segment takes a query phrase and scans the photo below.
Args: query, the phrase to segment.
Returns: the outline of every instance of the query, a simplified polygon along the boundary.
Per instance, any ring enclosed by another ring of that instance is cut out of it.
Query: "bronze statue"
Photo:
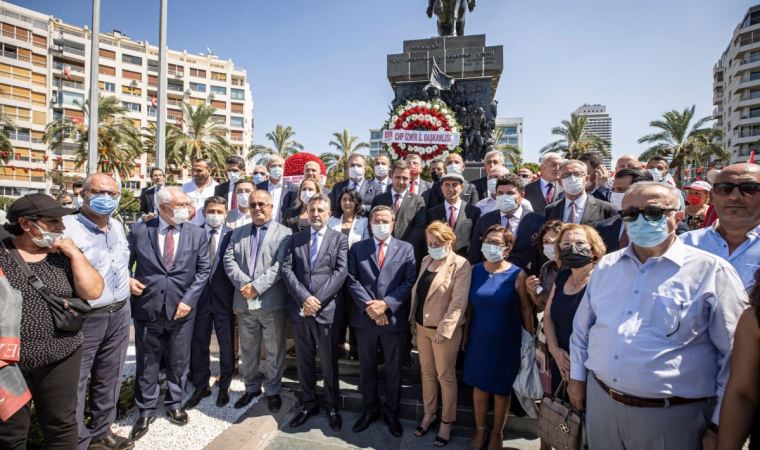
[[[471,13],[475,7],[475,0],[428,0],[427,16],[431,19],[434,13],[437,17],[438,36],[463,36],[465,24],[465,4]]]

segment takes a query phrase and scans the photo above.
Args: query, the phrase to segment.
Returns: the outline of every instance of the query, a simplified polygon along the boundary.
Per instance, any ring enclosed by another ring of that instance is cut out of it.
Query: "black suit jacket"
[[[290,182],[284,180],[280,180],[283,186],[283,189],[280,200],[281,204],[279,205],[280,209],[280,216],[281,222],[287,210],[295,205],[298,186]],[[264,181],[256,185],[256,190],[264,190],[268,191],[269,187],[269,181]]]
[[[545,215],[545,209],[547,205],[545,197],[541,188],[541,180],[537,178],[537,180],[527,184],[525,187],[525,192],[524,196],[531,204],[535,213]],[[554,198],[555,202],[565,197],[563,192],[556,193],[559,186],[559,181],[553,183],[555,194]]]
[[[478,193],[480,199],[486,198],[488,195],[488,191],[487,184],[488,176],[479,178],[470,182],[476,189]]]
[[[457,219],[454,230],[456,237],[456,242],[454,246],[454,251],[461,256],[467,257],[473,230],[480,216],[480,209],[469,204],[463,203],[464,211],[458,211]],[[437,220],[448,223],[447,216],[447,205],[445,202],[431,209],[427,209],[427,224]]]
[[[428,209],[435,207],[441,204],[445,201],[440,182],[436,182],[431,185],[430,189],[423,193],[423,199],[425,200],[425,204]],[[474,185],[465,181],[462,190],[461,197],[465,204],[468,204],[474,206],[478,203],[481,197],[479,195],[477,190]]]
[[[619,250],[619,239],[622,227],[624,226],[620,215],[615,215],[596,224],[595,228],[601,237],[606,247],[606,253],[611,253]]]
[[[424,232],[426,224],[426,213],[424,201],[420,195],[411,193],[407,190],[396,216],[394,229],[392,234],[394,238],[410,243],[414,247],[416,256],[420,255],[422,243],[424,240]],[[372,205],[373,208],[378,205],[385,205],[393,208],[393,197],[395,193],[392,189],[387,192],[381,194],[374,198]]]
[[[610,197],[611,189],[606,186],[601,186],[597,188],[589,195],[591,195],[600,200],[608,202]]]
[[[513,248],[508,258],[509,261],[525,270],[528,275],[537,275],[540,269],[540,252],[534,242],[537,234],[546,219],[542,215],[524,211],[518,225]],[[484,260],[481,251],[482,239],[486,231],[490,226],[501,223],[501,213],[498,209],[480,217],[473,231],[470,247],[467,257],[471,264],[476,264]]]
[[[227,200],[230,190],[234,190],[234,184],[229,181],[217,185],[214,189],[214,195],[221,197]],[[228,209],[231,209],[231,201],[227,202]]]
[[[223,259],[230,242],[232,229],[224,226],[221,231],[218,239],[221,239],[214,261],[209,261],[210,265],[210,273],[208,281],[201,295],[199,302],[199,309],[202,303],[206,303],[206,307],[210,306],[212,312],[227,314],[232,314],[232,304],[234,296],[234,287],[226,274],[224,267]]]
[[[156,187],[154,186],[142,189],[140,196],[140,214],[143,215],[154,213],[157,211],[157,206],[155,203],[155,199]]]
[[[588,225],[594,227],[597,223],[614,216],[618,213],[611,204],[605,201],[600,200],[588,194],[587,199],[581,220],[581,224]],[[545,210],[545,216],[547,220],[555,219],[562,221],[563,219],[566,198],[563,198],[547,206]]]
[[[379,188],[372,180],[364,180],[359,191],[359,194],[362,200],[362,205],[365,215],[369,214],[374,197],[379,193],[375,191]],[[339,197],[345,188],[349,186],[350,180],[344,180],[335,184],[329,194],[329,197],[331,201],[331,209],[334,217],[340,217],[342,214]]]

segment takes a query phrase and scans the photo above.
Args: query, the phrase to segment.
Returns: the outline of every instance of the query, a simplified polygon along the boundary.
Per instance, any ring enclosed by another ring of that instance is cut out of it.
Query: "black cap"
[[[11,223],[16,223],[20,217],[34,216],[53,217],[60,217],[78,212],[71,208],[62,206],[49,195],[38,193],[34,193],[22,197],[16,200],[10,207],[7,212],[7,220]]]

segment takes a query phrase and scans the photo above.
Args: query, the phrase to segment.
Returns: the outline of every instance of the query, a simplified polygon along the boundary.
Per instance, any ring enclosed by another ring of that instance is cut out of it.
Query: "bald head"
[[[101,190],[102,187],[107,187],[110,191],[118,193],[121,190],[113,176],[109,174],[100,172],[89,175],[83,180],[82,190],[84,194],[92,190]]]
[[[680,205],[680,194],[676,187],[669,184],[650,181],[634,183],[626,192],[623,201],[623,208],[634,207],[643,208],[649,205],[659,206],[665,208],[672,208],[677,209]]]
[[[754,164],[740,163],[727,166],[715,175],[715,183],[724,182],[728,182],[731,177],[738,176],[742,176],[745,178],[754,178],[754,181],[760,182],[760,165]]]
[[[617,158],[615,169],[616,172],[625,168],[639,168],[643,167],[643,163],[639,162],[636,156],[628,154],[624,154]]]

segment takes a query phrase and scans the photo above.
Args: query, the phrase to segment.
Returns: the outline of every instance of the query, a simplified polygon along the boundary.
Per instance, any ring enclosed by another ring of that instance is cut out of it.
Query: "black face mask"
[[[433,182],[437,182],[439,181],[441,176],[436,172],[432,172],[431,175],[431,179],[432,177]]]
[[[593,262],[594,257],[589,247],[579,247],[574,245],[569,247],[560,249],[560,253],[559,255],[560,261],[563,267],[572,268],[581,268]]]

